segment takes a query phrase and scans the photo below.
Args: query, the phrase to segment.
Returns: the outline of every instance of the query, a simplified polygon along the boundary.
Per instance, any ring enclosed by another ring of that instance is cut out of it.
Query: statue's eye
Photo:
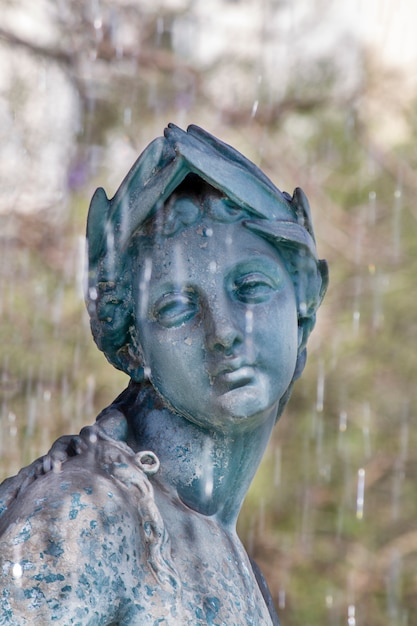
[[[198,311],[198,300],[196,294],[192,292],[170,292],[165,294],[157,300],[153,308],[153,318],[163,326],[168,328],[182,325],[194,317]]]
[[[237,277],[234,282],[234,294],[237,299],[242,302],[251,304],[252,303],[256,304],[268,300],[278,288],[276,281],[261,272],[254,272]]]

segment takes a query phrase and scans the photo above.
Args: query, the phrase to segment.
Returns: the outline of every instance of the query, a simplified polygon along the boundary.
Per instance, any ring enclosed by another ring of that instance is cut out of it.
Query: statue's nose
[[[232,354],[235,349],[244,342],[244,335],[240,326],[239,317],[235,311],[225,303],[222,307],[218,306],[210,307],[207,313],[208,320],[207,327],[207,345],[209,349],[215,352],[224,352],[226,356]]]

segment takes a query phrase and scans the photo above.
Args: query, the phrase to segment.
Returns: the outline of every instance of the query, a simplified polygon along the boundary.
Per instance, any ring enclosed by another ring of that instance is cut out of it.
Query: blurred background
[[[332,281],[311,340],[306,370],[279,425],[242,511],[239,530],[249,552],[263,568],[284,626],[413,626],[417,612],[417,508],[416,357],[417,191],[417,4],[409,0],[181,0],[0,0],[0,409],[0,480],[45,452],[58,435],[77,432],[124,388],[128,378],[111,367],[93,343],[83,300],[84,236],[89,199],[99,184],[111,197],[140,152],[169,122],[200,125],[248,156],[283,190],[302,186],[311,202],[320,256],[329,260]]]

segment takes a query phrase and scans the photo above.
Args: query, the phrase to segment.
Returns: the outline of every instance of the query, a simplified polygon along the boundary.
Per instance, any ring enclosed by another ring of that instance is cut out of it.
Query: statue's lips
[[[255,377],[255,370],[254,366],[243,363],[239,360],[232,360],[232,361],[224,363],[218,368],[214,377],[214,382],[229,389],[233,389],[241,387],[254,381]]]

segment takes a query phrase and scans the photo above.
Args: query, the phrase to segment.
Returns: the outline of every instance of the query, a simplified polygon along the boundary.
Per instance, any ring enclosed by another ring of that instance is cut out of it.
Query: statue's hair
[[[288,398],[292,384],[300,375],[305,365],[307,339],[315,324],[317,310],[326,291],[328,280],[327,262],[318,259],[308,202],[303,192],[297,188],[292,196],[278,190],[264,174],[242,155],[196,127],[189,127],[187,134],[171,125],[166,131],[162,146],[155,147],[157,140],[146,149],[130,172],[113,199],[108,201],[103,190],[98,190],[92,200],[88,224],[89,266],[89,284],[87,302],[94,339],[109,361],[137,382],[143,380],[144,372],[136,337],[136,305],[133,294],[134,264],[144,242],[148,245],[156,237],[170,237],[205,216],[220,222],[235,222],[268,241],[277,249],[292,280],[296,296],[300,337],[297,363],[292,383],[281,403],[279,415]],[[175,201],[177,197],[190,198],[190,204],[185,207],[181,202],[181,213],[176,212]],[[224,199],[221,203],[206,201],[214,196]],[[173,148],[173,154],[166,153]]]

